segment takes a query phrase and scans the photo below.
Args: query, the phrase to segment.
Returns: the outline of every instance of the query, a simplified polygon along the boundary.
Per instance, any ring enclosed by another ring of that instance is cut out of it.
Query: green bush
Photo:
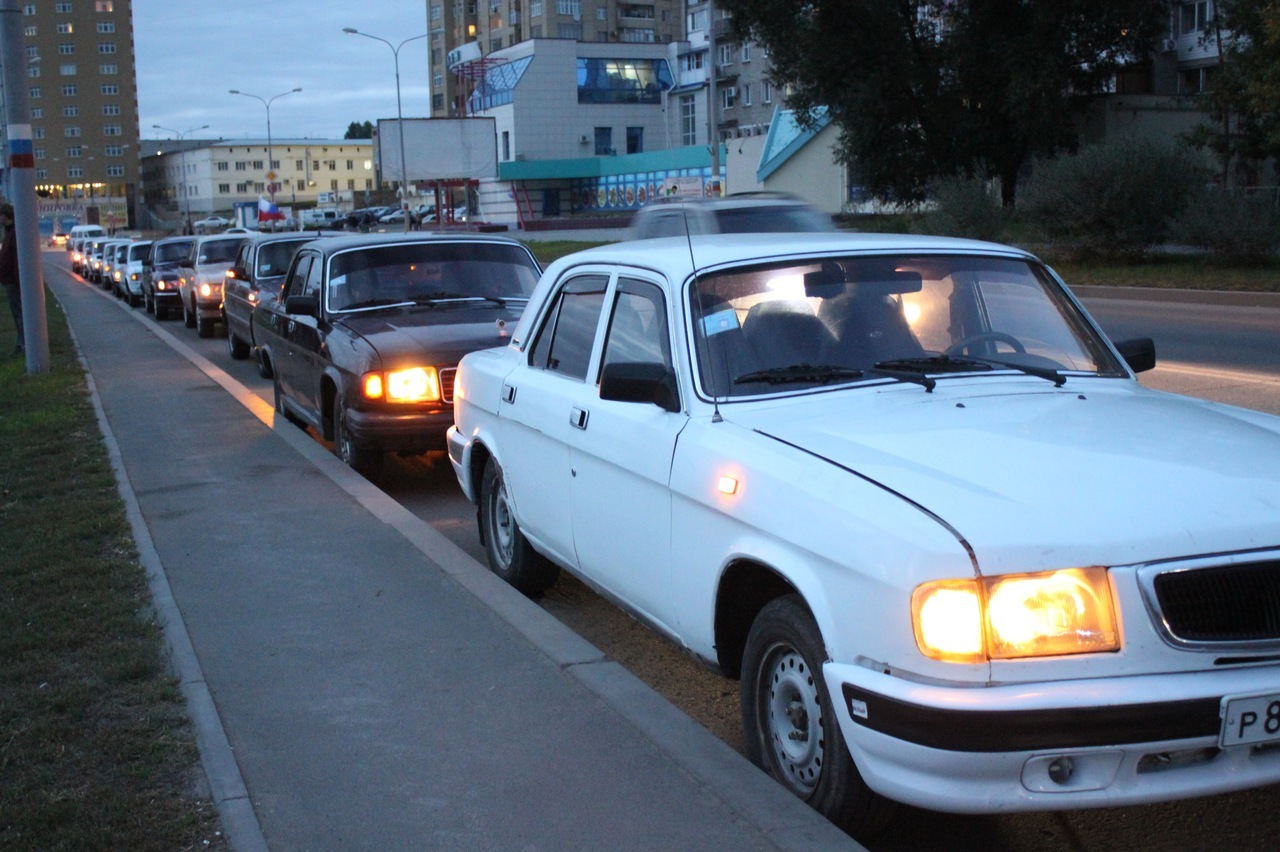
[[[1115,258],[1141,256],[1146,250],[1169,239],[1171,222],[1182,213],[1193,194],[1203,185],[1205,177],[1201,163],[1186,146],[1176,147],[1143,140],[1125,139],[1090,147],[1052,161],[1037,163],[1019,204],[1028,217],[1052,241],[1072,244],[1083,255]]]
[[[994,241],[1002,240],[1007,228],[1007,219],[999,197],[984,180],[977,178],[953,177],[937,182],[931,194],[935,205],[925,217],[925,226],[929,233]]]
[[[1231,263],[1258,264],[1280,249],[1280,200],[1273,192],[1249,193],[1208,189],[1193,196],[1186,209],[1173,223],[1172,236],[1177,242],[1208,250],[1216,259]]]

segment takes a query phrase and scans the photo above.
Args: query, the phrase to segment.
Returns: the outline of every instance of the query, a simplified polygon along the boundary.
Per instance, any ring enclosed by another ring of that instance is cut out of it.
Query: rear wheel
[[[479,520],[490,568],[496,575],[527,596],[536,597],[553,585],[558,577],[560,568],[537,552],[523,535],[511,510],[509,496],[501,468],[494,459],[490,457],[483,473],[480,493]]]
[[[744,651],[740,697],[747,756],[798,797],[840,827],[858,837],[866,837],[883,827],[893,812],[893,803],[870,790],[863,780],[848,751],[820,669],[828,657],[819,629],[800,596],[790,595],[773,600],[760,611],[751,628]]]
[[[228,323],[227,328],[228,351],[231,359],[242,360],[248,357],[250,350],[250,346],[233,332]]]
[[[196,328],[196,317],[194,307],[183,301],[183,319],[185,327],[190,328]]]
[[[283,394],[278,377],[273,382],[273,396],[274,406],[276,413],[283,417],[289,422],[302,429],[306,428],[305,422],[288,410],[283,399]]]
[[[215,322],[212,318],[202,317],[194,311],[193,312],[195,319],[195,326],[199,337],[204,338],[209,338],[213,336],[215,328]]]
[[[259,374],[262,378],[273,378],[274,371],[271,362],[270,357],[266,349],[261,346],[256,349],[256,361]]]

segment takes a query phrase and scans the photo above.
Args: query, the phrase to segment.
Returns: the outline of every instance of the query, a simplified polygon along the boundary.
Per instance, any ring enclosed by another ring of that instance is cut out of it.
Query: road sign
[[[265,176],[268,181],[275,181],[277,177],[277,173],[273,170],[269,170]]]
[[[267,185],[267,191],[273,195],[280,190],[280,183],[272,182]]]

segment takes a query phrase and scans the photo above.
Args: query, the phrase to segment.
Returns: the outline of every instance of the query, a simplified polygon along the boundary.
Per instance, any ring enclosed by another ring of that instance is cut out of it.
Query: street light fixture
[[[410,231],[410,218],[408,200],[407,164],[405,155],[399,62],[398,60],[399,50],[409,42],[428,37],[426,33],[406,39],[398,45],[393,45],[390,41],[358,30],[354,28],[345,27],[343,33],[360,35],[386,44],[392,51],[395,65],[396,94],[397,98],[397,123],[399,139],[401,174],[401,183],[400,190],[402,211],[404,215],[404,231]]]
[[[186,223],[186,233],[193,232],[190,215],[189,202],[185,164],[185,155],[186,147],[182,144],[188,135],[199,130],[208,129],[210,125],[205,125],[182,131],[154,124],[153,128],[172,133],[177,137],[180,147],[181,166],[182,174],[181,188],[183,199],[184,216]]]
[[[267,185],[273,204],[275,193],[273,187],[275,183],[275,179],[272,137],[270,113],[271,103],[275,100],[286,95],[301,92],[302,88],[295,88],[291,90],[275,95],[268,99],[257,95],[237,90],[229,90],[230,94],[249,97],[260,101],[266,109],[267,125],[268,156],[267,161]]]

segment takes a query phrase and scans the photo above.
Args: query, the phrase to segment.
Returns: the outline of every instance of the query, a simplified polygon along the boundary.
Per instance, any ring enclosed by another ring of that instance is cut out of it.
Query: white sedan
[[[1053,272],[1022,250],[974,241],[852,234],[756,235],[644,240],[562,257],[546,271],[507,347],[467,355],[460,365],[449,451],[462,488],[476,504],[492,570],[534,595],[569,570],[707,663],[740,679],[747,754],[786,787],[850,831],[865,833],[886,821],[890,800],[953,813],[1070,809],[1161,801],[1280,782],[1280,418],[1143,389],[1133,374],[1156,363],[1150,339],[1111,344]]]

